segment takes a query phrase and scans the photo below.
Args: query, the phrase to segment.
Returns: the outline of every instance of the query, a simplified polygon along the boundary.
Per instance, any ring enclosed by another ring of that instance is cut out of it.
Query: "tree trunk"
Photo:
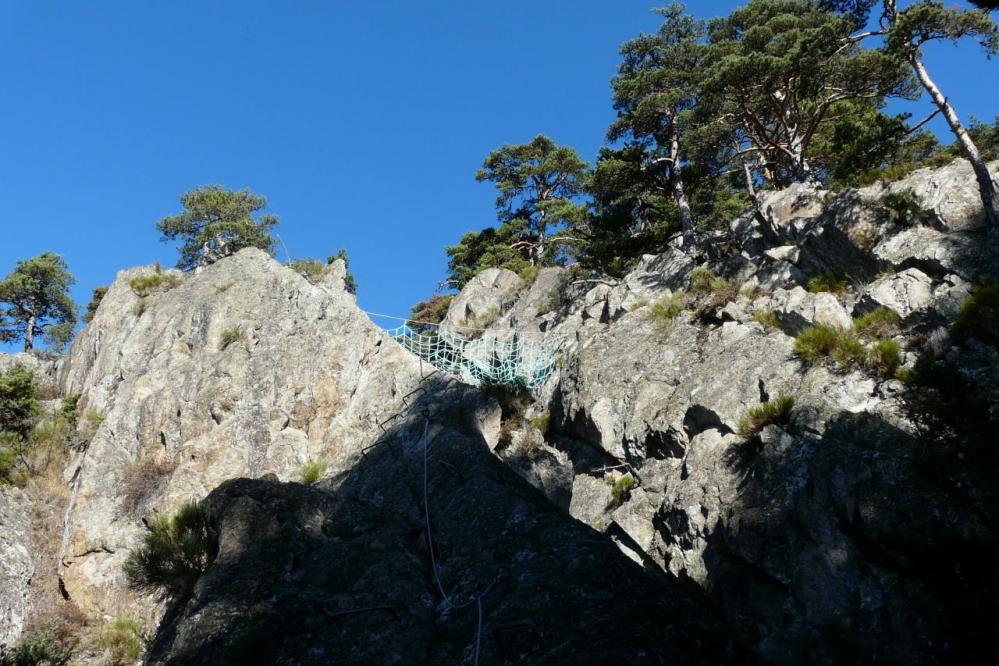
[[[977,180],[988,226],[994,232],[999,232],[999,198],[997,198],[996,187],[991,175],[976,146],[952,106],[944,96],[929,75],[918,54],[914,53],[909,59],[920,82],[930,95],[933,101],[946,119],[950,128],[960,143],[966,158],[971,164]]]
[[[33,348],[33,343],[35,323],[36,319],[34,314],[29,316],[25,332],[24,351],[29,353]]]
[[[682,249],[689,252],[693,249],[695,238],[693,216],[685,193],[679,151],[679,135],[675,123],[671,122],[670,127],[671,142],[670,151],[671,164],[670,169],[670,178],[672,185],[674,200],[678,208],[683,238]]]

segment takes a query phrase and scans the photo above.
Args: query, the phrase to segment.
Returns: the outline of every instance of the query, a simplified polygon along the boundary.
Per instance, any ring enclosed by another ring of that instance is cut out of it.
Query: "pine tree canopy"
[[[0,284],[0,341],[9,342],[23,340],[25,352],[33,349],[36,336],[43,335],[50,346],[59,351],[68,340],[76,323],[75,306],[68,291],[75,281],[65,261],[55,253],[45,252],[33,258],[18,261],[14,269]]]
[[[247,247],[256,247],[273,254],[275,240],[270,233],[279,223],[278,217],[272,214],[254,215],[266,206],[266,198],[247,189],[235,191],[216,185],[198,187],[182,195],[180,200],[185,210],[179,214],[167,216],[158,221],[156,225],[164,241],[180,239],[178,268],[186,270],[210,264]]]

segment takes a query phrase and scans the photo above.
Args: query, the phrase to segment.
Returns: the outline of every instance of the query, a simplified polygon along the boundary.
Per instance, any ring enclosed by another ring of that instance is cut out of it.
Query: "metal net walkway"
[[[407,323],[386,332],[407,350],[431,364],[441,372],[453,376],[466,383],[478,386],[495,384],[520,385],[532,390],[544,384],[553,372],[557,364],[558,340],[546,339],[536,342],[527,341],[516,335],[507,341],[488,336],[468,338],[442,327],[429,332],[416,331]]]

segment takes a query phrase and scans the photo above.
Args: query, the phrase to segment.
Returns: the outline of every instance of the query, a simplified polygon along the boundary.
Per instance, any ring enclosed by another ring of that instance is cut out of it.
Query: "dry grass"
[[[177,466],[175,462],[160,461],[150,458],[146,458],[136,463],[127,469],[120,483],[121,505],[126,512],[133,512],[151,495],[158,490],[165,478],[174,472]]]

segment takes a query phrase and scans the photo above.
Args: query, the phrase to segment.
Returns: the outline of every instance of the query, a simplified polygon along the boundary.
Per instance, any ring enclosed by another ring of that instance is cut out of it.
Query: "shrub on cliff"
[[[218,540],[208,523],[208,518],[203,505],[194,502],[183,505],[174,516],[160,516],[152,524],[141,545],[130,553],[124,565],[124,569],[129,586],[139,591],[159,593],[164,596],[181,597],[188,595],[199,578],[213,562],[218,552]]]
[[[795,402],[794,397],[781,395],[770,401],[750,409],[744,417],[738,422],[737,435],[747,439],[754,437],[765,427],[769,425],[777,425],[783,427],[789,425],[792,419]]]

